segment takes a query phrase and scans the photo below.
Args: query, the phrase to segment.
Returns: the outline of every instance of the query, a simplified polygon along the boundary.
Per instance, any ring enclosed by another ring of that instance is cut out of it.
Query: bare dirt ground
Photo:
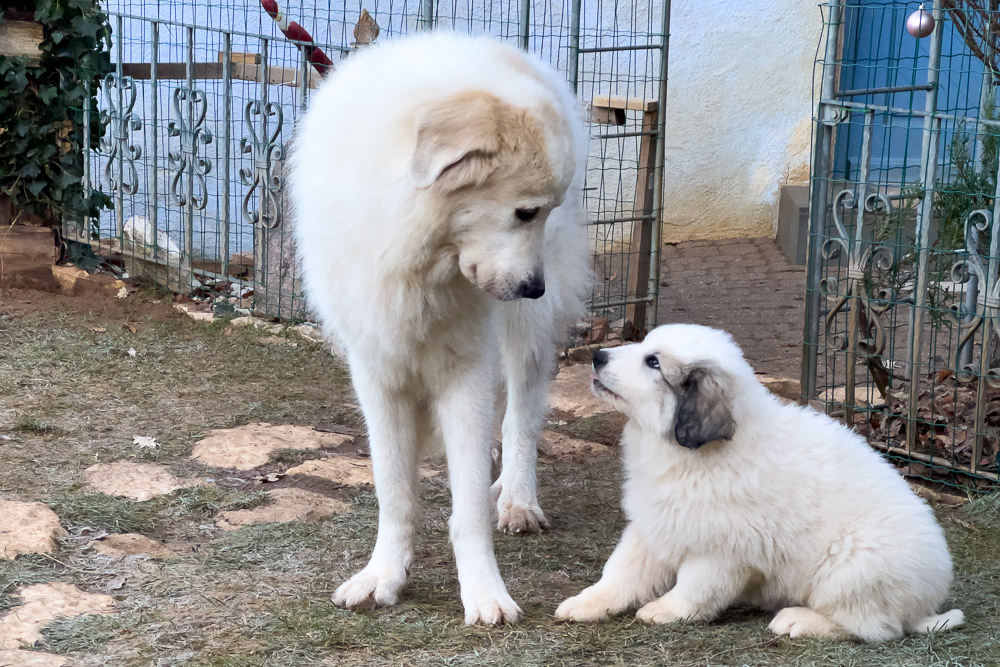
[[[623,526],[619,503],[620,475],[615,446],[622,420],[598,411],[576,387],[587,382],[577,367],[563,372],[539,460],[541,499],[554,528],[544,536],[495,536],[501,570],[526,616],[514,628],[463,627],[454,566],[447,539],[448,491],[439,465],[423,469],[424,523],[409,587],[397,608],[351,613],[332,606],[329,596],[340,581],[363,564],[375,536],[376,506],[362,425],[345,370],[323,347],[300,338],[194,322],[173,310],[166,294],[142,291],[120,300],[82,300],[24,291],[0,291],[0,665],[420,665],[429,664],[606,665],[998,665],[997,632],[1000,627],[1000,504],[988,498],[959,507],[937,506],[957,562],[952,605],[965,609],[968,627],[939,637],[916,637],[877,646],[776,639],[766,631],[767,615],[738,608],[712,624],[646,628],[628,616],[595,626],[556,624],[551,615],[559,602],[596,579]]]

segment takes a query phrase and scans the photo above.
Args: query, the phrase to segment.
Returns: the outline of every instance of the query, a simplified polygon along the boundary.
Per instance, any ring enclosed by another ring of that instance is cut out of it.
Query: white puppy
[[[778,612],[769,628],[778,635],[882,641],[911,632],[932,632],[956,627],[964,621],[959,609],[936,615],[948,592],[953,570],[944,536],[930,508],[910,490],[902,477],[855,432],[815,410],[781,403],[760,384],[735,343],[722,331],[691,325],[666,325],[653,330],[642,343],[594,354],[594,392],[630,418],[623,435],[626,476],[623,505],[629,522],[598,583],[560,604],[556,614],[561,620],[596,621],[639,604],[637,618],[646,622],[709,621],[737,601]]]
[[[440,32],[375,45],[349,57],[317,90],[296,134],[291,179],[296,235],[307,296],[326,333],[344,351],[369,432],[379,510],[378,536],[368,565],[336,590],[334,601],[348,607],[394,604],[409,575],[418,515],[418,457],[445,449],[454,504],[450,527],[467,623],[512,622],[520,612],[502,582],[493,551],[490,518],[491,438],[499,386],[505,382],[507,410],[503,420],[502,471],[496,487],[499,528],[516,532],[537,530],[547,524],[536,497],[535,459],[557,345],[582,312],[582,298],[589,285],[587,241],[580,201],[588,146],[580,108],[562,76],[519,50],[488,39]]]

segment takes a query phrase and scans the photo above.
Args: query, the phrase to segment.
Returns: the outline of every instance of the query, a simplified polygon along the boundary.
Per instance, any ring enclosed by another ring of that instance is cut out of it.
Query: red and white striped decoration
[[[300,24],[294,21],[289,21],[288,17],[281,13],[277,0],[261,0],[261,4],[266,13],[277,23],[280,30],[288,38],[311,46],[305,46],[308,62],[321,74],[325,74],[328,70],[333,68],[333,63],[329,58],[318,46],[314,46],[314,38]]]

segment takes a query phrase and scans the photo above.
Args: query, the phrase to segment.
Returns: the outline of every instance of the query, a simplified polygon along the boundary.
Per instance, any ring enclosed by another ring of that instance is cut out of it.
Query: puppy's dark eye
[[[515,214],[518,220],[525,222],[528,222],[536,218],[540,210],[539,206],[531,208],[519,208],[515,209]]]
[[[660,363],[658,359],[655,355],[649,355],[644,360],[647,367],[654,369],[660,369]]]

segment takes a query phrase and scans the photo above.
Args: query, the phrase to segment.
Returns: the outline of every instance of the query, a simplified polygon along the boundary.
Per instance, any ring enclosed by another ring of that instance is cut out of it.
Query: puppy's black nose
[[[521,298],[537,299],[543,296],[545,292],[545,286],[544,277],[540,274],[536,274],[528,281],[521,284],[519,290]]]
[[[595,370],[598,370],[607,364],[609,359],[608,351],[601,349],[594,352],[593,357],[593,366]]]

